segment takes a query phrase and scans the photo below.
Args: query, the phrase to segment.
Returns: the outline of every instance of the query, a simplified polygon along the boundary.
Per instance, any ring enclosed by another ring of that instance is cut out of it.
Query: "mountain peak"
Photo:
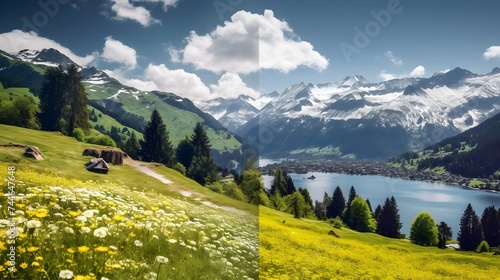
[[[361,75],[350,75],[346,77],[338,84],[342,87],[350,87],[357,86],[363,85],[371,83],[365,78]]]
[[[499,67],[495,67],[490,73],[491,74],[496,74],[500,73],[500,68]]]

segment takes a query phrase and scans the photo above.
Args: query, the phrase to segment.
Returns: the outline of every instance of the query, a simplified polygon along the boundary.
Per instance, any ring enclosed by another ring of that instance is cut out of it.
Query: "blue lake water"
[[[500,194],[484,191],[474,190],[440,183],[416,181],[372,175],[352,175],[329,173],[320,173],[312,172],[307,174],[289,174],[293,180],[296,188],[305,188],[310,192],[312,199],[322,201],[324,192],[332,196],[335,188],[339,185],[347,201],[350,187],[354,186],[358,195],[370,200],[373,210],[380,204],[382,205],[387,197],[394,196],[398,204],[399,211],[403,225],[401,232],[408,236],[411,223],[418,213],[424,211],[429,212],[437,223],[444,221],[452,228],[454,240],[456,239],[459,228],[460,219],[468,203],[470,203],[477,214],[480,218],[485,207],[493,205],[498,209],[500,205]],[[270,187],[274,176],[263,176],[266,188]],[[312,175],[316,176],[315,180],[305,179]]]

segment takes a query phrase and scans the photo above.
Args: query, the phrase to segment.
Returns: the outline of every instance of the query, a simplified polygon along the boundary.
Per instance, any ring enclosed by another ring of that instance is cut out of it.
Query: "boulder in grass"
[[[85,156],[100,157],[101,151],[97,149],[91,148],[87,148],[83,151],[82,155]]]
[[[118,149],[116,150],[112,149],[114,150],[102,150],[101,153],[100,157],[104,159],[107,163],[110,163],[114,165],[121,165],[123,164],[123,160],[125,153],[122,151]]]
[[[41,153],[38,147],[34,146],[28,146],[25,151],[24,154],[24,156],[32,158],[36,160],[43,160],[42,154]]]
[[[89,171],[98,173],[107,174],[109,170],[109,167],[105,160],[101,158],[94,158],[85,164],[86,169]]]

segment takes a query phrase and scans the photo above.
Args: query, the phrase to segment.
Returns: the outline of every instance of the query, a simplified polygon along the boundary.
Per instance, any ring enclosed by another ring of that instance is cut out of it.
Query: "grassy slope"
[[[159,111],[170,134],[170,139],[175,147],[187,135],[192,135],[194,126],[198,122],[203,121],[203,119],[194,113],[179,109],[161,101],[161,99],[153,94],[142,91],[138,91],[137,95],[141,97],[139,101],[131,94],[131,90],[120,86],[117,84],[106,84],[106,86],[95,84],[85,83],[87,93],[89,93],[89,99],[95,100],[108,98],[114,95],[120,90],[127,90],[127,92],[122,92],[116,97],[116,101],[122,103],[123,107],[126,111],[145,118],[145,120],[149,120],[151,115],[152,105]],[[225,135],[217,135],[213,129],[208,128],[207,133],[208,137],[213,140],[217,139],[217,141],[212,141],[212,148],[222,151],[226,150],[231,151],[242,146],[234,137],[226,139]]]
[[[5,101],[9,100],[11,92],[14,100],[17,96],[28,96],[34,98],[38,103],[39,101],[38,97],[37,97],[30,92],[28,88],[20,88],[16,87],[10,88],[5,89],[1,83],[0,84],[0,100],[5,100]]]
[[[406,240],[394,240],[370,233],[360,233],[346,229],[335,229],[325,223],[319,221],[303,220],[294,219],[291,215],[261,207],[259,213],[259,221],[260,243],[259,247],[260,261],[260,279],[500,279],[499,257],[488,253],[479,254],[471,252],[461,252],[450,249],[443,250],[435,247],[424,247],[415,245]],[[326,234],[332,229],[341,237],[339,238]]]
[[[154,190],[166,195],[181,196],[176,189],[190,190],[202,194],[206,199],[219,205],[230,206],[242,210],[257,213],[256,207],[234,200],[222,195],[212,192],[193,181],[172,170],[165,167],[157,167],[156,171],[174,182],[174,185],[166,186],[153,177],[147,176],[127,165],[117,166],[111,166],[110,172],[106,175],[89,172],[82,166],[92,157],[80,156],[84,149],[89,147],[106,148],[101,146],[79,142],[73,138],[65,136],[57,132],[49,132],[32,130],[0,124],[0,144],[5,144],[9,142],[20,143],[40,147],[44,161],[36,161],[22,156],[24,150],[19,148],[0,147],[0,162],[13,163],[20,169],[26,168],[43,173],[55,173],[59,176],[86,181],[106,180],[112,183],[125,184],[129,187],[141,190]]]

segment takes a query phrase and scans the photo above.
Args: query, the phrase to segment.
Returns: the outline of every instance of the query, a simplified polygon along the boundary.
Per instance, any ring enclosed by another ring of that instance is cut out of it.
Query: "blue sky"
[[[409,76],[429,76],[438,71],[460,67],[479,73],[487,73],[500,64],[500,1],[464,1],[368,0],[362,1],[244,0],[34,0],[30,1],[9,1],[2,4],[4,12],[0,22],[0,48],[13,53],[23,48],[65,47],[64,51],[79,64],[96,66],[129,85],[144,89],[159,89],[197,100],[220,96],[234,97],[241,93],[257,96],[259,92],[283,91],[286,87],[302,81],[316,83],[334,82],[352,74],[364,75],[368,80],[375,82],[387,79]]]

